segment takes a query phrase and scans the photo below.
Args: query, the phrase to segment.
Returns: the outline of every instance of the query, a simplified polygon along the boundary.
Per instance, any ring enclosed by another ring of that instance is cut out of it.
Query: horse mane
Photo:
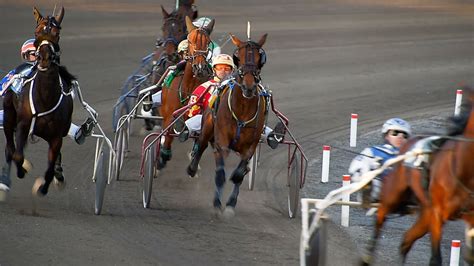
[[[467,96],[463,102],[461,106],[461,110],[459,115],[454,115],[449,117],[448,120],[447,132],[448,136],[461,135],[464,131],[467,125],[473,105],[473,103],[470,98],[474,95],[474,91],[470,87],[464,86],[463,91]]]
[[[64,79],[64,80],[68,87],[70,87],[72,85],[72,81],[77,79],[76,78],[76,77],[69,72],[65,66],[59,65],[58,66],[60,76]]]

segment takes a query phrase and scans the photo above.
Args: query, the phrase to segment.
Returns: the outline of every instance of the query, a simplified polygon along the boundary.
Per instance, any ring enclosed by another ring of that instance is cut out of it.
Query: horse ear
[[[38,24],[41,19],[43,19],[43,17],[39,11],[35,6],[33,9],[33,14],[37,24]]]
[[[234,44],[235,45],[238,47],[240,47],[242,42],[239,38],[234,35],[230,33],[229,34],[230,36],[232,41]]]
[[[169,17],[169,13],[167,12],[163,6],[162,4],[161,7],[164,20],[165,19]]]
[[[266,40],[268,34],[267,33],[263,35],[258,42],[259,46],[262,47]]]
[[[215,19],[212,19],[210,23],[205,27],[205,29],[209,35],[212,33],[215,22]]]
[[[59,25],[60,25],[63,19],[64,15],[64,7],[62,7],[59,14],[56,16],[55,17],[55,18]]]
[[[191,20],[187,15],[185,19],[186,21],[186,25],[188,33],[190,32],[196,28],[193,24]]]

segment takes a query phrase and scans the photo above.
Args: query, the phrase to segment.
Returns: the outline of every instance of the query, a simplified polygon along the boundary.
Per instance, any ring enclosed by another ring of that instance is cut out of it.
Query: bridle
[[[261,81],[261,77],[260,75],[262,66],[265,62],[265,53],[261,46],[256,43],[252,41],[248,41],[246,44],[239,47],[235,49],[233,56],[234,61],[238,66],[236,76],[241,83],[238,83],[243,91],[243,96],[246,98],[250,98],[256,96],[257,86]],[[248,74],[252,75],[254,79],[254,85],[249,88],[245,86],[243,80],[245,75],[249,75]],[[245,55],[245,60],[243,64],[239,64],[240,60],[239,55],[241,49],[245,49],[244,53]],[[259,57],[259,61],[255,63],[255,55],[258,50]]]
[[[265,53],[263,49],[256,43],[252,41],[248,41],[246,44],[239,47],[234,51],[234,61],[237,61],[238,66],[237,71],[238,75],[242,78],[247,74],[251,73],[254,77],[257,83],[261,80],[260,73],[262,67],[264,63]],[[246,55],[244,64],[239,64],[240,60],[238,55],[241,49],[245,49],[245,55]],[[260,58],[259,63],[255,62],[255,55],[256,51],[258,51]]]
[[[179,22],[180,18],[178,14],[175,14],[171,16],[165,19],[165,23],[162,27],[163,32],[165,32],[165,30],[168,30],[168,33],[163,42],[164,47],[167,43],[171,43],[177,47],[181,41],[185,39],[187,35],[186,32],[187,31],[186,26],[183,22],[181,30],[183,31],[183,35],[178,37],[177,39],[176,35],[176,32],[179,32],[179,28],[175,26],[179,26]]]
[[[51,41],[47,40],[43,40],[39,45],[35,53],[37,60],[37,69],[40,71],[47,71],[51,63],[57,64],[58,65],[59,64],[59,60],[60,52],[55,49],[55,46]],[[48,65],[48,67],[42,67],[39,61],[38,63],[39,58],[40,60],[40,50],[42,46],[44,46],[47,45],[49,49],[50,55],[50,62]]]
[[[196,35],[196,41],[200,46],[203,42],[203,37],[204,39],[205,47],[200,47],[200,49],[195,49],[196,44],[191,41],[189,37],[191,33],[189,33],[187,37],[188,41],[188,55],[185,56],[185,58],[188,62],[190,61],[192,65],[192,70],[194,75],[198,76],[202,76],[206,70],[207,73],[212,73],[207,62],[207,57],[210,50],[209,45],[211,40],[207,31],[203,28],[196,28],[195,31],[197,31]],[[196,59],[201,57],[205,63],[204,67],[201,63],[196,62]]]

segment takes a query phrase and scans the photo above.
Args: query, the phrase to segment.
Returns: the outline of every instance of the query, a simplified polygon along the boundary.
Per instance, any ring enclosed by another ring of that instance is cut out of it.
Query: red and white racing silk
[[[191,104],[196,103],[203,93],[205,93],[205,96],[195,105],[189,110],[188,117],[192,117],[200,113],[205,110],[208,106],[209,105],[209,101],[216,87],[215,85],[219,82],[215,79],[215,78],[213,79],[208,81],[198,86],[193,92],[189,100],[188,104]],[[211,85],[211,87],[206,93],[206,91]]]

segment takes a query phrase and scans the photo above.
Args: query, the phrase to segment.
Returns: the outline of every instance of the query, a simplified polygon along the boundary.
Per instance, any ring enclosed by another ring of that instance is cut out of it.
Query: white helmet
[[[214,57],[212,61],[212,67],[214,68],[215,65],[222,64],[227,65],[232,67],[232,69],[235,69],[235,65],[234,64],[233,59],[230,55],[224,54],[219,54]]]
[[[196,27],[207,27],[207,25],[213,20],[207,17],[202,17],[198,19],[193,22],[193,25]]]
[[[409,135],[411,135],[411,128],[410,124],[406,121],[402,119],[398,118],[390,118],[392,119],[388,119],[383,125],[381,130],[383,134],[385,134],[390,130],[397,130],[405,132]]]
[[[182,41],[181,41],[178,46],[177,49],[177,51],[178,53],[185,52],[188,50],[188,40],[186,39]]]

